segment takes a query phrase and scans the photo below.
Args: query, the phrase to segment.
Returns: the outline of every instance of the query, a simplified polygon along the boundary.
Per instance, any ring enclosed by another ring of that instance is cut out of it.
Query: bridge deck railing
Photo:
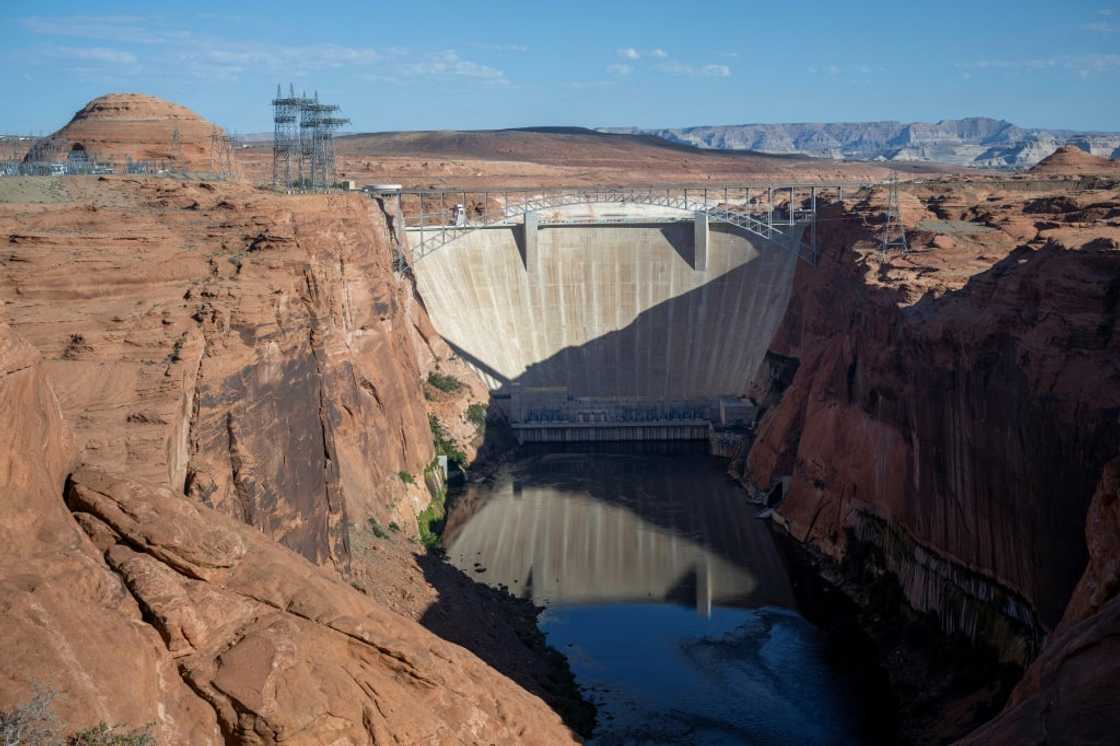
[[[539,213],[576,205],[625,204],[666,208],[686,214],[706,213],[710,221],[730,224],[766,240],[779,240],[799,224],[809,225],[810,246],[807,252],[798,247],[799,255],[811,262],[815,259],[815,226],[818,197],[835,194],[842,200],[846,189],[849,194],[872,185],[865,183],[842,184],[787,184],[700,186],[577,187],[573,188],[468,190],[457,189],[403,190],[397,193],[406,227],[411,234],[412,261],[418,261],[475,229],[520,224],[528,212]],[[625,222],[616,218],[587,218],[582,222]],[[635,215],[629,222],[639,222],[652,216]],[[554,221],[563,224],[581,222],[573,218]]]

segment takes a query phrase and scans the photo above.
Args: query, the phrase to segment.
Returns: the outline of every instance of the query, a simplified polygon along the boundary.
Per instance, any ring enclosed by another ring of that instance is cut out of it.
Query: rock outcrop
[[[1071,145],[1067,145],[1059,148],[1036,164],[1031,170],[1035,174],[1051,176],[1089,176],[1093,175],[1108,176],[1120,176],[1120,162],[1098,155],[1094,155],[1078,147]]]
[[[64,418],[39,356],[32,346],[11,332],[0,313],[0,496],[4,518],[0,525],[0,641],[5,663],[0,672],[0,709],[8,710],[28,701],[40,690],[57,692],[56,708],[65,723],[74,728],[106,723],[153,724],[153,734],[163,743],[221,744],[215,714],[182,680],[157,631],[145,622],[141,607],[74,522],[61,499],[64,483],[74,455]]]
[[[136,93],[113,93],[93,99],[74,115],[68,124],[36,144],[27,156],[27,160],[61,160],[77,149],[93,160],[123,165],[127,160],[160,162],[166,168],[190,171],[206,171],[211,169],[212,136],[219,129],[212,123],[185,107],[153,96]]]
[[[391,238],[381,206],[361,195],[288,197],[263,193],[244,185],[77,177],[67,181],[62,201],[48,205],[0,204],[0,233],[5,239],[0,290],[6,320],[0,330],[0,488],[6,515],[0,530],[1,649],[9,661],[0,677],[0,711],[19,707],[43,687],[57,692],[53,708],[66,732],[101,723],[150,727],[159,743],[566,743],[574,737],[545,703],[468,652],[381,604],[376,587],[362,593],[349,584],[351,562],[385,561],[386,554],[368,551],[355,561],[350,538],[371,519],[408,528],[429,499],[420,479],[409,485],[399,473],[421,474],[433,457],[422,378],[431,366],[465,373],[432,329],[409,284],[391,273]],[[533,653],[519,648],[522,671],[534,670]],[[410,569],[378,568],[386,576]]]
[[[800,268],[785,321],[771,347],[771,361],[782,361],[786,375],[774,375],[771,364],[751,389],[758,400],[772,404],[760,424],[756,441],[738,464],[739,473],[757,494],[781,495],[777,517],[795,537],[840,560],[859,546],[858,556],[895,576],[910,606],[935,615],[942,629],[992,645],[1004,659],[1031,665],[1002,717],[974,736],[973,743],[1087,743],[1114,732],[1117,618],[1116,515],[1120,396],[1120,256],[1112,239],[1118,196],[1110,192],[1023,197],[979,189],[947,197],[935,187],[902,200],[912,246],[932,248],[883,259],[874,252],[873,231],[844,218],[846,210],[832,205],[820,266]],[[867,202],[856,211],[876,210]]]
[[[1117,684],[1120,680],[1120,538],[1120,457],[1106,465],[1092,502],[1085,530],[1090,554],[1089,565],[1076,590],[1062,622],[1012,694],[1011,701],[1001,716],[964,739],[963,744],[992,744],[1052,746],[1111,742],[1120,726],[1117,716]]]
[[[414,330],[430,328],[408,284],[394,279],[386,220],[376,203],[361,195],[290,197],[266,194],[244,185],[77,177],[69,182],[75,200],[47,207],[0,205],[0,234],[7,237],[0,291],[12,323],[41,351],[84,462],[176,490],[256,527],[317,562],[344,568],[348,561],[347,527],[370,518],[410,526],[429,498],[421,486],[400,481],[399,471],[420,475],[433,457],[418,349],[430,347]]]
[[[393,612],[249,527],[170,491],[82,468],[73,474],[66,493],[67,505],[158,634],[182,682],[214,712],[226,743],[563,743],[572,740],[558,716],[545,705],[463,649],[446,642]],[[177,731],[168,743],[202,743],[196,735]]]
[[[1028,661],[1040,635],[1057,625],[1086,564],[1085,517],[1103,467],[1120,445],[1120,339],[1114,332],[1120,283],[1120,253],[1095,247],[1093,236],[1113,229],[1085,217],[1093,204],[1111,204],[1109,194],[1091,194],[1074,200],[1071,213],[1033,201],[1050,216],[1030,213],[1033,226],[1020,224],[1024,200],[978,193],[979,214],[966,207],[950,217],[971,217],[999,230],[973,235],[970,222],[948,221],[958,232],[953,247],[879,262],[863,228],[846,226],[840,211],[828,229],[821,265],[800,268],[786,319],[772,345],[772,352],[799,359],[798,370],[777,405],[767,413],[741,471],[763,493],[782,481],[787,485],[779,512],[795,536],[841,558],[852,540],[879,546],[914,608],[937,613],[945,630],[991,641],[1013,660]],[[1080,226],[1063,234],[1062,223]]]

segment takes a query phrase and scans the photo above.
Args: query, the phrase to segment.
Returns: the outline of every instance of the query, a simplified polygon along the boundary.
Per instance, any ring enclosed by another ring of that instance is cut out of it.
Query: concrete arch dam
[[[769,240],[729,224],[704,221],[704,237],[692,215],[656,215],[629,205],[622,222],[616,205],[610,223],[588,208],[564,208],[558,222],[526,220],[527,225],[495,225],[470,230],[413,264],[417,287],[438,332],[476,369],[499,399],[508,394],[530,401],[523,406],[514,405],[514,422],[538,420],[609,423],[620,418],[689,422],[710,419],[711,404],[741,396],[760,363],[788,304],[803,224]],[[707,260],[697,267],[698,240]],[[525,231],[531,229],[535,246],[527,246]],[[641,414],[641,407],[658,407],[658,412]]]

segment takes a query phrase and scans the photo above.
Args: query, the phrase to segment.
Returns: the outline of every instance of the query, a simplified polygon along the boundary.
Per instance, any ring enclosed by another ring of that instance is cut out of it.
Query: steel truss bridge
[[[755,236],[793,248],[791,237],[806,229],[796,248],[800,257],[813,264],[816,258],[816,226],[818,201],[839,199],[875,185],[871,183],[769,183],[763,184],[540,188],[470,190],[456,189],[396,190],[374,193],[381,198],[397,197],[410,241],[413,262],[417,262],[469,232],[484,228],[525,225],[529,214],[539,214],[539,225],[675,222],[703,214],[710,222],[730,224]],[[546,211],[573,206],[610,204],[652,206],[681,212],[680,219],[646,215],[548,216]]]

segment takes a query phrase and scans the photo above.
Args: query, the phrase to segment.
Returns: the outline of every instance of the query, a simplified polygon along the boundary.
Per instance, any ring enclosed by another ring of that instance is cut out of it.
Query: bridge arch
[[[708,222],[729,224],[758,237],[785,247],[792,246],[786,237],[796,232],[800,237],[799,225],[810,226],[810,236],[815,240],[817,186],[771,185],[756,189],[755,198],[751,196],[752,187],[738,187],[742,199],[729,199],[730,187],[599,187],[532,190],[497,190],[484,192],[482,214],[471,215],[466,192],[450,190],[417,190],[400,192],[400,199],[412,198],[419,201],[419,226],[413,229],[410,242],[413,262],[418,262],[472,230],[505,225],[526,224],[527,216],[570,206],[615,204],[657,207],[695,216],[703,215]],[[425,211],[424,199],[427,194],[430,204],[438,199],[444,211],[435,213],[442,218],[430,223],[431,210]],[[448,198],[455,200],[461,193],[465,202],[458,204],[454,219],[447,219],[446,206]],[[812,261],[815,257],[815,244],[800,252],[805,259]],[[488,209],[491,197],[498,198],[497,210]],[[788,194],[788,200],[775,200],[775,192]],[[804,202],[796,200],[800,189]]]

